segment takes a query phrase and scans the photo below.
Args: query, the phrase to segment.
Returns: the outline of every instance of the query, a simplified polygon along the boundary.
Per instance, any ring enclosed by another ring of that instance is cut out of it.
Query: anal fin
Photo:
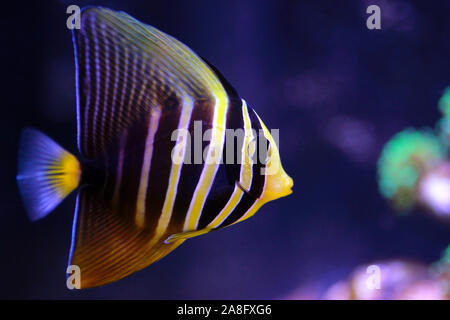
[[[181,244],[185,240],[179,239],[169,244],[164,243],[163,239],[156,242],[152,241],[152,236],[146,228],[139,228],[133,223],[126,223],[120,216],[105,205],[93,187],[85,187],[80,192],[77,201],[72,238],[72,243],[69,261],[69,265],[77,265],[80,269],[80,288],[88,288],[103,285],[116,281],[144,268],[162,258]]]

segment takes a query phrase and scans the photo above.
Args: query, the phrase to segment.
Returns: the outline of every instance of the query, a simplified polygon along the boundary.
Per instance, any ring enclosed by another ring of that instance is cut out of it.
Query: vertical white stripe
[[[176,146],[179,146],[182,142],[181,149],[180,159],[184,159],[181,163],[175,163],[172,159],[172,164],[164,203],[161,215],[159,219],[154,239],[158,240],[160,236],[164,234],[169,224],[171,218],[179,181],[188,142],[186,138],[182,141],[183,136],[179,134],[176,141]],[[183,102],[178,125],[178,130],[188,130],[192,114],[194,101],[190,96],[185,96],[182,100]]]
[[[247,191],[250,187],[253,175],[252,168],[252,163],[251,161],[248,167],[247,163],[248,157],[247,152],[250,140],[251,142],[254,138],[251,124],[251,120],[249,116],[246,102],[242,98],[242,115],[244,126],[245,137],[242,146],[242,150],[240,174],[240,178],[239,182]],[[212,229],[219,227],[228,217],[238,205],[243,196],[244,192],[240,189],[238,185],[236,185],[232,195],[225,206],[215,218],[208,226],[207,228]],[[249,179],[244,179],[245,170],[249,170]]]
[[[246,101],[242,98],[242,114],[244,125],[245,139],[242,148],[242,155],[240,175],[240,182],[243,187],[248,191],[250,188],[253,177],[253,162],[250,154],[247,154],[248,149],[250,146],[250,144],[255,138],[253,134],[251,118],[250,118]],[[249,169],[250,176],[248,180],[244,180],[245,169]],[[249,164],[249,168],[245,167]],[[256,151],[256,144],[255,146],[255,153]],[[247,160],[249,162],[247,165]]]
[[[264,184],[263,189],[260,196],[246,212],[242,217],[235,222],[235,223],[240,222],[252,216],[256,211],[263,204],[262,200],[261,200],[266,190],[267,183],[268,179],[268,175],[264,174]],[[255,112],[257,116],[261,126],[263,130],[264,136],[269,142],[270,140],[270,136],[269,138],[270,133],[267,130],[259,117]],[[258,173],[261,174],[261,172]]]
[[[158,127],[161,115],[161,109],[151,109],[149,113],[150,119],[148,129],[148,133],[146,139],[145,148],[142,167],[137,199],[136,207],[135,222],[138,227],[143,227],[145,223],[146,200],[148,185],[150,169],[151,162],[154,146],[154,140]]]
[[[224,90],[221,97],[214,95],[215,100],[213,121],[212,124],[213,128],[210,141],[210,146],[200,178],[196,188],[187,213],[183,229],[183,231],[191,231],[196,229],[207,197],[211,188],[222,158],[225,139],[226,123],[226,119],[228,107],[228,98]],[[213,159],[213,152],[220,152],[219,158],[216,153]],[[210,164],[215,157],[216,162]]]
[[[126,145],[126,138],[125,133],[121,138],[119,146],[118,162],[117,166],[116,179],[114,187],[113,198],[113,202],[115,207],[119,198],[119,193],[122,177],[123,170],[124,154],[125,149]]]

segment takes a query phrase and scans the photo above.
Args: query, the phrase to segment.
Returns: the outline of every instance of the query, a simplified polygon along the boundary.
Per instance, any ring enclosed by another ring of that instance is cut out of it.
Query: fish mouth
[[[293,188],[292,190],[294,183],[292,178],[288,176],[286,180],[288,180],[285,183],[287,191],[287,195],[289,195],[293,193]]]
[[[279,178],[278,183],[275,183],[277,186],[276,192],[277,198],[285,197],[293,193],[292,186],[293,188],[293,179],[285,173],[283,176]]]

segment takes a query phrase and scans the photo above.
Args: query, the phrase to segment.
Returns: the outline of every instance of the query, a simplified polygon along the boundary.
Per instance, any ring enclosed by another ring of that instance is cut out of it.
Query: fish
[[[175,38],[122,12],[100,7],[85,7],[80,12],[80,28],[72,31],[74,47],[77,112],[77,143],[79,156],[73,155],[43,133],[33,128],[22,128],[19,146],[17,183],[28,216],[33,221],[46,217],[69,193],[77,192],[68,265],[79,267],[80,279],[77,290],[109,284],[145,268],[164,257],[188,239],[230,226],[254,215],[264,203],[292,194],[293,179],[282,168],[279,152],[275,139],[257,114],[214,66]],[[190,145],[188,135],[195,134],[197,124],[209,132],[208,139],[203,139],[197,147],[203,154],[201,161],[186,161]],[[242,133],[242,142],[234,148],[228,148],[228,142],[239,139],[228,134],[229,130]]]

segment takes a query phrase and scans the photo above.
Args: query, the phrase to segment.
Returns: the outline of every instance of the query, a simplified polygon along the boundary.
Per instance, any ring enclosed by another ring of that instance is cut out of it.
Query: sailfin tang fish
[[[73,228],[69,265],[77,265],[80,269],[81,288],[98,286],[113,282],[144,268],[165,256],[187,239],[231,225],[252,216],[264,203],[291,193],[292,180],[282,168],[276,143],[267,128],[256,113],[225,79],[216,68],[176,39],[123,13],[97,7],[89,7],[81,11],[81,28],[73,31],[76,72],[78,147],[81,155],[78,159],[43,134],[33,129],[24,129],[20,145],[18,183],[25,205],[32,220],[44,217],[73,190],[78,189]],[[183,157],[189,150],[188,139],[178,132],[182,129],[193,134],[196,123],[201,123],[204,129],[210,129],[210,140],[201,144],[205,159],[200,163],[187,163],[172,160],[175,150]],[[229,138],[225,129],[241,130],[244,134],[242,147],[234,148],[230,158],[239,159],[238,163],[212,160],[228,159],[230,152],[225,145]],[[266,161],[249,161],[251,155],[261,150]],[[269,164],[279,168],[273,174],[261,173]],[[267,142],[268,148],[262,149],[261,140]]]

